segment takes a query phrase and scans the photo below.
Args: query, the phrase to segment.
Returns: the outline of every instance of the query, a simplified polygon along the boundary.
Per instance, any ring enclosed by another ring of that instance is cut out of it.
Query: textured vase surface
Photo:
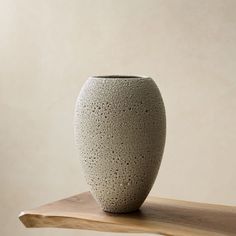
[[[129,76],[112,76],[95,76],[88,79],[83,86],[77,99],[75,113],[75,138],[82,164],[86,180],[94,197],[105,212],[121,213],[130,212],[136,210],[141,206],[151,189],[156,178],[162,158],[165,143],[166,127],[165,109],[159,89],[153,80],[149,77]]]

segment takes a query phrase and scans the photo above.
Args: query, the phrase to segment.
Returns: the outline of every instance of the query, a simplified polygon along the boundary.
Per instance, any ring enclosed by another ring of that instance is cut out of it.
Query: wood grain
[[[58,201],[30,210],[22,212],[19,217],[23,224],[27,227],[47,227],[68,228],[100,231],[113,232],[148,233],[160,234],[164,235],[183,236],[190,235],[194,236],[201,235],[214,235],[218,236],[223,235],[236,235],[236,207],[230,206],[217,205],[191,202],[153,197],[148,197],[142,207],[138,211],[127,214],[114,214],[103,212],[99,207],[89,192],[86,192],[81,194]]]

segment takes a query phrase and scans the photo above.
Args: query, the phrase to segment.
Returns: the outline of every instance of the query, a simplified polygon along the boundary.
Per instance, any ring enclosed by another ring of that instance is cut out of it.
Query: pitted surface
[[[127,78],[125,77],[118,78],[114,77],[92,77],[88,79],[82,88],[76,103],[75,118],[75,138],[79,151],[82,164],[87,182],[90,185],[92,194],[105,211],[114,212],[129,212],[139,208],[148,194],[155,180],[161,161],[165,142],[166,126],[164,105],[160,92],[152,78],[132,77]]]

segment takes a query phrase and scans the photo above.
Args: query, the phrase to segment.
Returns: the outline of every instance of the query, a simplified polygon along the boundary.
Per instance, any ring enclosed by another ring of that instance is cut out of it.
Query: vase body
[[[75,111],[75,140],[78,147],[80,157],[86,180],[94,197],[105,212],[120,213],[130,212],[138,209],[142,204],[150,191],[152,187],[158,172],[162,158],[165,141],[166,131],[166,125],[165,110],[162,98],[159,89],[153,80],[147,77],[125,76],[95,76],[88,79],[83,86],[77,99]]]

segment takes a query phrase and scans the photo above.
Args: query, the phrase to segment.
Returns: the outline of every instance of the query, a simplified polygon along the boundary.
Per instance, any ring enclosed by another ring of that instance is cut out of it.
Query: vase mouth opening
[[[94,75],[96,76],[92,76],[89,78],[100,79],[149,79],[151,78],[147,76],[133,75]]]

